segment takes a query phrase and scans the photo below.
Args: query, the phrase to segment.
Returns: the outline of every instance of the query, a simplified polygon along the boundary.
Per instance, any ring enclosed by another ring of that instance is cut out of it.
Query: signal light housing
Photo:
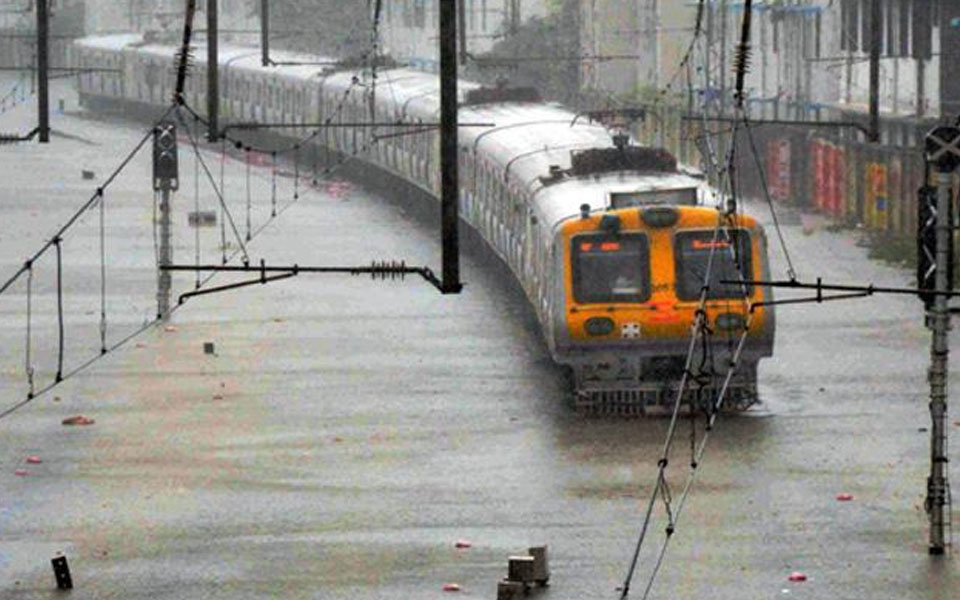
[[[925,310],[930,310],[934,303],[936,283],[936,256],[937,250],[936,227],[938,217],[937,212],[937,188],[925,185],[918,190],[917,285],[921,291],[919,295],[925,306]],[[948,263],[947,268],[948,290],[954,289],[954,266],[953,235],[948,236]],[[953,206],[951,202],[950,214],[944,216],[951,224],[953,217]]]
[[[161,121],[154,130],[153,141],[153,178],[155,190],[176,190],[178,186],[178,162],[176,128],[175,122],[167,121]]]

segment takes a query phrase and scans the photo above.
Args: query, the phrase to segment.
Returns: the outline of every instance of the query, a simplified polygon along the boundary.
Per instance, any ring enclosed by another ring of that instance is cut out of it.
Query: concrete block
[[[533,580],[538,584],[542,586],[547,584],[549,577],[548,556],[547,545],[531,547],[528,550],[530,556],[534,558],[533,573]]]
[[[526,585],[518,581],[502,580],[498,583],[497,592],[497,600],[519,600],[526,595]]]
[[[527,584],[534,582],[534,558],[531,556],[510,556],[508,559],[508,575],[507,580],[515,582],[521,582]]]

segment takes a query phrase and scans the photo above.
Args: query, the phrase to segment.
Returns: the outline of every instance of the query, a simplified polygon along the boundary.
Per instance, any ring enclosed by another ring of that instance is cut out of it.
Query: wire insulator
[[[746,72],[748,71],[750,55],[751,51],[750,46],[750,34],[752,10],[752,0],[745,0],[744,5],[744,13],[742,22],[740,42],[737,49],[737,54],[734,62],[736,73],[735,100],[738,108],[742,109],[744,102],[744,84]]]
[[[734,66],[736,74],[736,81],[735,98],[739,106],[742,106],[745,98],[743,88],[746,74],[750,69],[750,65],[752,50],[750,43],[740,43],[738,47],[735,59]]]

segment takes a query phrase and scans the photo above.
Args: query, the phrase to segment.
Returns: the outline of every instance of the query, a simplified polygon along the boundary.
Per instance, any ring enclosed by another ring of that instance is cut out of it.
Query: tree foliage
[[[488,53],[478,56],[466,66],[465,73],[467,78],[493,85],[507,80],[511,86],[531,86],[537,88],[544,97],[573,106],[579,105],[580,69],[581,65],[577,58],[580,54],[579,19],[579,3],[574,0],[554,0],[547,15],[542,18],[533,18],[520,25],[515,32],[507,35]]]
[[[271,43],[274,47],[340,58],[355,57],[367,51],[371,46],[373,22],[371,17],[372,11],[369,0],[289,0],[269,3],[270,17]],[[249,0],[251,10],[259,14],[261,0]]]

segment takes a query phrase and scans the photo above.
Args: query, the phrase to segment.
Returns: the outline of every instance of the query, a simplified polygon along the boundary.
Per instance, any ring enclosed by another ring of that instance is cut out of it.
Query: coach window
[[[611,236],[603,234],[578,235],[572,239],[573,298],[577,303],[644,302],[650,297],[650,271],[648,238],[642,234]]]
[[[690,231],[677,232],[675,239],[675,261],[677,288],[676,292],[679,300],[699,300],[701,289],[707,285],[707,299],[726,299],[743,298],[752,294],[752,287],[738,284],[724,284],[720,281],[728,280],[751,279],[751,258],[749,233],[740,229],[716,231],[712,230]]]

